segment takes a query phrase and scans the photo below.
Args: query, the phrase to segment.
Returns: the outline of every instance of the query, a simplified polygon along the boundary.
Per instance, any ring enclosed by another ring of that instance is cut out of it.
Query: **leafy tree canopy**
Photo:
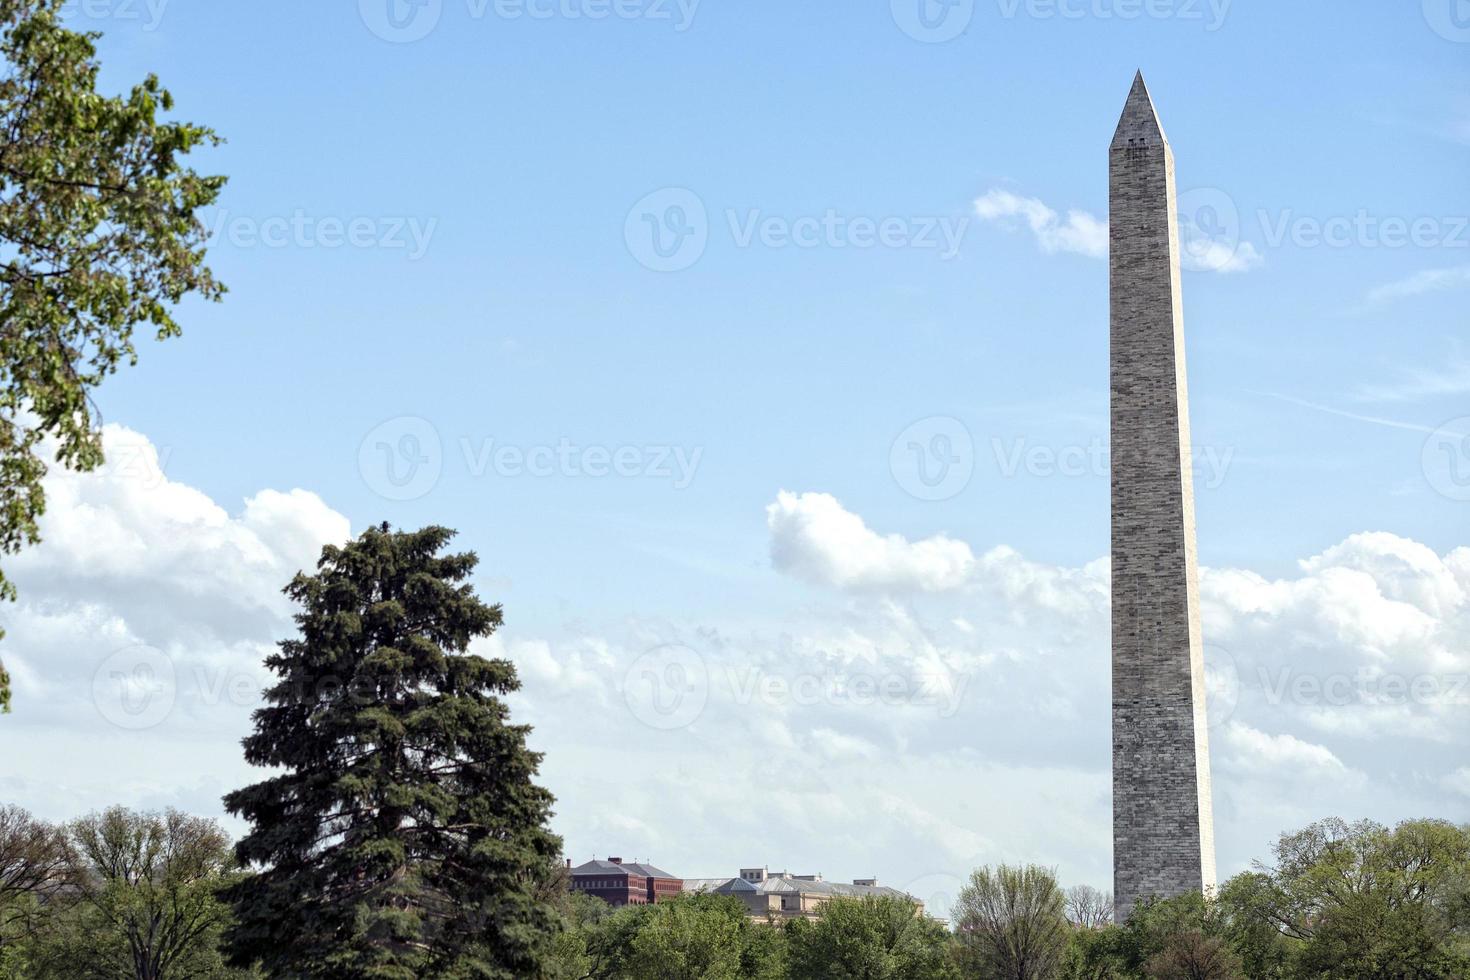
[[[38,520],[44,509],[42,439],[54,440],[57,462],[77,470],[93,469],[102,461],[100,430],[90,394],[119,364],[136,362],[134,330],[145,325],[161,340],[181,333],[171,309],[191,293],[213,301],[224,293],[204,263],[205,228],[198,212],[216,201],[225,179],[200,175],[181,162],[192,150],[219,142],[211,129],[159,118],[173,109],[172,96],[152,75],[121,98],[98,94],[95,36],[63,29],[59,14],[66,0],[0,0],[0,125],[4,133],[0,151],[0,553],[13,553],[38,539]],[[9,679],[0,665],[0,710],[10,710]],[[0,573],[0,597],[15,598],[15,586]]]

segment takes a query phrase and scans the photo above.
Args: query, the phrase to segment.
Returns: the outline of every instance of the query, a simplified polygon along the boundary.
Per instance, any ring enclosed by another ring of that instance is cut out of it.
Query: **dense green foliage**
[[[66,30],[58,22],[65,0],[0,0],[0,126],[5,134],[0,160],[0,417],[0,553],[11,553],[38,539],[38,519],[44,510],[42,439],[54,439],[57,462],[85,471],[102,463],[100,435],[89,393],[121,364],[135,362],[134,329],[146,324],[161,340],[181,332],[171,309],[189,294],[215,300],[224,292],[203,262],[207,232],[198,212],[216,201],[224,178],[200,176],[180,162],[191,150],[217,142],[210,129],[158,119],[174,107],[170,93],[151,75],[122,98],[98,94],[94,36]],[[9,709],[9,680],[0,666],[0,711]],[[0,597],[14,598],[14,586],[0,572]]]
[[[510,725],[502,696],[519,688],[513,665],[466,653],[471,640],[489,635],[501,622],[501,608],[481,603],[467,581],[478,560],[472,553],[441,554],[454,532],[435,527],[396,533],[384,525],[339,548],[325,548],[315,575],[298,574],[285,592],[298,606],[299,637],[284,641],[265,663],[279,678],[255,714],[255,731],[243,741],[248,762],[277,769],[276,775],[226,796],[226,806],[254,827],[236,847],[241,862],[259,870],[228,891],[238,917],[229,934],[232,960],[242,966],[259,962],[267,972],[321,978],[524,977],[537,976],[554,932],[554,918],[537,892],[560,854],[560,841],[546,829],[553,798],[533,782],[541,757],[526,748],[527,728]]]
[[[790,947],[791,977],[806,980],[948,980],[959,977],[950,935],[940,923],[915,913],[915,906],[904,900],[889,897],[830,901],[822,906],[816,920],[794,920],[786,929]]]
[[[1198,895],[1140,905],[1127,924],[1071,937],[1063,975],[1070,980],[1129,980],[1185,978],[1194,980],[1458,980],[1470,977],[1470,828],[1432,820],[1409,821],[1391,829],[1368,821],[1350,825],[1334,818],[1282,837],[1275,848],[1275,863],[1229,880],[1211,900]]]
[[[1394,828],[1329,820],[1280,838],[1273,863],[1228,881],[1211,899],[1200,895],[1141,903],[1125,925],[1063,926],[1054,965],[1030,974],[1045,980],[1461,980],[1470,975],[1470,828],[1436,821],[1411,821]],[[116,808],[55,828],[13,807],[0,807],[0,977],[4,980],[244,980],[328,975],[312,964],[233,969],[225,960],[231,909],[221,898],[243,874],[217,825],[173,812],[143,815]],[[976,871],[955,910],[957,933],[894,899],[831,899],[813,917],[781,921],[754,920],[736,898],[703,894],[618,909],[571,889],[559,862],[545,861],[535,870],[530,898],[555,927],[534,965],[516,977],[567,980],[1000,980],[1013,974],[978,955],[975,914],[989,892],[1008,902],[999,934],[1036,929],[1051,934],[1055,880],[1042,868],[987,868]],[[497,977],[493,939],[482,935],[471,953],[422,967],[416,977]],[[1037,948],[1012,933],[1013,948]]]
[[[231,914],[218,892],[239,875],[228,840],[216,823],[175,812],[138,813],[116,808],[80,819],[62,828],[47,825],[12,807],[0,811],[0,935],[0,977],[69,980],[222,980],[250,975],[226,968],[220,949],[221,933]]]
[[[653,905],[631,906],[615,910],[585,895],[569,895],[561,906],[564,924],[550,976],[583,980],[865,980],[957,980],[961,976],[954,962],[952,937],[940,922],[918,915],[912,903],[899,899],[832,899],[823,904],[814,919],[794,919],[784,924],[753,920],[737,898],[699,894]]]

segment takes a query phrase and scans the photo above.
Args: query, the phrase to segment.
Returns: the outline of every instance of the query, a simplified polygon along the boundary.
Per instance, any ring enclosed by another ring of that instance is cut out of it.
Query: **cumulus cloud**
[[[102,433],[108,463],[95,473],[79,474],[54,465],[45,482],[49,505],[40,525],[43,542],[7,561],[21,598],[4,611],[4,657],[15,679],[15,711],[3,724],[31,747],[6,759],[10,777],[35,787],[48,786],[38,807],[57,817],[122,799],[174,805],[200,804],[206,813],[218,811],[217,791],[231,788],[223,773],[245,771],[237,745],[263,684],[269,682],[260,661],[291,628],[291,608],[280,590],[296,571],[314,566],[323,545],[348,539],[349,522],[311,492],[262,490],[231,513],[198,490],[166,476],[167,460],[142,434],[111,424]]]
[[[1328,779],[1362,781],[1362,775],[1352,771],[1327,747],[1302,740],[1289,734],[1270,735],[1245,724],[1233,722],[1224,726],[1221,757],[1224,767],[1250,775],[1276,778],[1284,781]]]
[[[1239,241],[1228,235],[1212,234],[1188,221],[1182,221],[1181,226],[1181,262],[1184,268],[1193,271],[1229,274],[1249,271],[1264,264],[1264,257],[1251,242]]]
[[[968,544],[942,534],[914,541],[895,533],[879,534],[830,494],[781,492],[766,511],[773,567],[809,583],[855,593],[945,593],[983,590],[1012,604],[1018,620],[1024,622],[1029,611],[1061,612],[1084,619],[1107,601],[1109,570],[1104,560],[1074,570],[1032,562],[1008,546],[999,545],[977,558]],[[949,624],[962,633],[974,633],[974,626],[958,615]]]
[[[946,533],[910,538],[873,526],[825,493],[780,493],[765,511],[773,570],[810,586],[780,608],[736,603],[719,619],[581,619],[529,633],[508,628],[476,648],[517,663],[524,685],[510,707],[544,757],[542,780],[559,798],[554,824],[572,855],[635,853],[687,876],[724,875],[760,863],[847,878],[872,875],[930,896],[948,892],[975,863],[1027,859],[1058,866],[1066,880],[1106,885],[1109,879],[1110,773],[1108,559],[1072,567],[1038,562],[1003,544],[981,550]],[[133,439],[137,465],[90,475],[52,473],[46,543],[12,562],[23,600],[7,614],[6,657],[17,679],[17,713],[5,721],[28,748],[8,757],[0,794],[55,818],[114,802],[219,812],[219,794],[255,777],[238,756],[260,683],[259,660],[293,626],[279,586],[349,532],[347,520],[310,493],[264,491],[230,509],[162,475],[166,465],[138,434],[109,428],[109,452]],[[1331,813],[1389,819],[1450,811],[1470,788],[1462,767],[1470,716],[1447,686],[1470,665],[1470,548],[1445,553],[1378,531],[1350,536],[1277,578],[1246,569],[1206,569],[1202,576],[1207,658],[1231,682],[1210,706],[1221,870],[1240,870],[1282,831]],[[146,711],[152,694],[172,695],[172,710],[152,728],[133,728],[123,696]],[[1438,699],[1394,692],[1397,675],[1443,680]],[[163,654],[161,662],[108,658],[139,647]]]
[[[1070,253],[1096,258],[1107,257],[1109,247],[1107,223],[1082,210],[1071,209],[1064,217],[1039,199],[1022,197],[1002,189],[992,189],[974,202],[975,214],[983,220],[1000,224],[1004,227],[1017,227],[1023,224],[1032,234],[1042,251],[1049,254]]]
[[[913,543],[898,535],[880,535],[870,530],[860,517],[848,511],[831,495],[819,493],[796,494],[783,491],[767,509],[773,563],[779,569],[812,582],[846,588],[891,591],[941,591],[960,587],[975,568],[975,558],[968,545],[939,534]]]

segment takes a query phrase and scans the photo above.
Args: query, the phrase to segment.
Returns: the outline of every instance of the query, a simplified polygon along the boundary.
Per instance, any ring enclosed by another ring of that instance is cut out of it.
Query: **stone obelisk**
[[[1141,73],[1136,78],[1110,149],[1112,641],[1115,902],[1119,922],[1125,921],[1139,900],[1213,889],[1216,875],[1198,583],[1192,466],[1181,295],[1180,252],[1173,156]]]

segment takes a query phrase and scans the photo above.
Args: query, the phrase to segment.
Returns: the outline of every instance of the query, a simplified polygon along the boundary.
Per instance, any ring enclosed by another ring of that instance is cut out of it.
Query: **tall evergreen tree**
[[[315,575],[299,574],[284,591],[299,604],[299,637],[284,641],[266,663],[280,677],[255,715],[255,732],[244,740],[247,762],[281,769],[280,774],[226,796],[225,806],[254,826],[236,848],[241,861],[262,869],[227,892],[238,918],[227,940],[235,963],[259,962],[269,973],[312,978],[523,978],[539,976],[555,924],[554,913],[536,898],[536,888],[553,869],[561,841],[546,829],[553,797],[533,782],[541,757],[526,748],[527,727],[511,725],[501,696],[520,687],[512,663],[466,654],[471,639],[491,634],[502,622],[501,607],[483,604],[466,581],[478,561],[472,553],[440,554],[455,532],[439,527],[397,533],[384,524],[343,547],[325,547]]]

